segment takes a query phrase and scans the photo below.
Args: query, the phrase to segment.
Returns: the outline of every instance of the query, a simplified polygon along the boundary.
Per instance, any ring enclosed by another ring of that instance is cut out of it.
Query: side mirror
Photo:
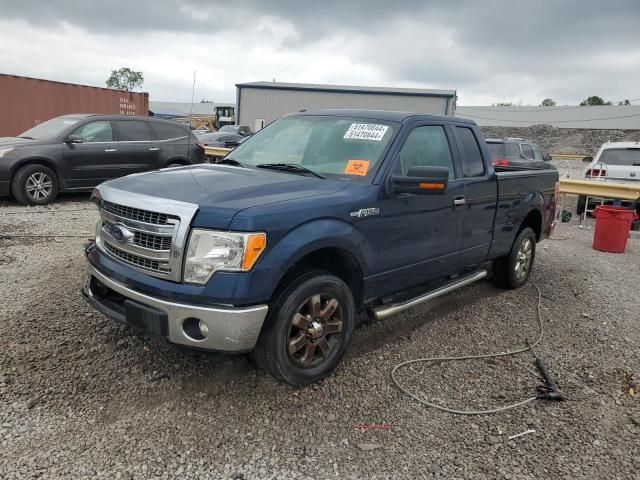
[[[79,135],[71,134],[66,138],[65,143],[70,144],[84,143],[81,137]]]
[[[425,195],[432,195],[443,194],[446,190],[448,184],[449,174],[449,169],[446,167],[424,166],[422,167],[411,167],[408,171],[406,176],[396,175],[391,175],[391,189],[392,193],[409,193]]]
[[[552,161],[552,156],[549,154],[545,154],[543,157],[543,161],[547,161],[546,162]]]
[[[585,158],[584,156],[582,161],[585,163],[591,163],[593,161],[593,157],[591,156],[586,156]]]

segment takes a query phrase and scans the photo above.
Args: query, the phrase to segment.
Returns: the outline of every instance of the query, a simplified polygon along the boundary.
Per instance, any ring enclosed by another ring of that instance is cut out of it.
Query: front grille
[[[159,272],[167,271],[161,267],[160,262],[144,258],[119,249],[110,244],[105,242],[104,245],[107,251],[124,262],[138,267]]]
[[[117,216],[141,222],[159,225],[167,225],[169,219],[177,219],[177,217],[161,213],[134,208],[112,203],[105,200],[102,203],[101,207],[106,211]]]
[[[133,241],[134,244],[144,248],[155,250],[170,250],[172,242],[172,238],[168,236],[164,236],[147,233],[136,231]]]

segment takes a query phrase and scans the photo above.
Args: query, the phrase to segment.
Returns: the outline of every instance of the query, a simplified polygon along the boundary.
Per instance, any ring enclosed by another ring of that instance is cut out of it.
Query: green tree
[[[627,99],[625,99],[625,100],[618,103],[618,105],[623,106],[627,106],[631,105],[631,102]]]
[[[142,72],[134,71],[127,67],[123,67],[118,70],[112,70],[110,76],[106,82],[107,87],[122,90],[130,91],[143,85],[144,79]]]
[[[607,105],[611,105],[611,102],[605,102],[601,97],[597,96],[591,96],[581,102],[579,106],[596,106]]]
[[[550,98],[546,98],[541,102],[540,106],[546,106],[550,107],[552,106],[556,106],[556,102],[552,99]]]

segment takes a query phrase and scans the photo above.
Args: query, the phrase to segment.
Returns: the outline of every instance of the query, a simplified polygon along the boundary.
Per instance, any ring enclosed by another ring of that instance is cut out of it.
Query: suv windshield
[[[487,146],[493,160],[502,158],[507,159],[520,159],[520,152],[518,144],[514,143],[507,143],[487,142]]]
[[[598,161],[609,165],[632,166],[640,166],[640,148],[630,148],[626,149],[607,149],[602,152]]]
[[[282,164],[295,165],[329,177],[367,180],[371,178],[382,155],[395,133],[396,124],[384,121],[351,117],[309,116],[295,116],[282,118],[257,133],[233,151],[230,156],[235,160],[246,166],[255,166],[267,164]]]
[[[30,138],[40,140],[46,140],[53,139],[59,136],[63,131],[76,124],[81,120],[81,118],[69,116],[60,116],[62,117],[57,117],[44,122],[18,135],[19,137]]]

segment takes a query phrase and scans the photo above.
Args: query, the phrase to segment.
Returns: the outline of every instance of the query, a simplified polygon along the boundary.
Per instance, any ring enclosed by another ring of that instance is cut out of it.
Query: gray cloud
[[[432,1],[410,0],[391,2],[387,0],[349,1],[244,0],[207,2],[202,0],[113,1],[107,2],[0,0],[1,21],[23,22],[36,28],[59,32],[70,27],[82,30],[106,49],[111,39],[132,39],[131,49],[140,49],[142,61],[149,46],[136,42],[147,35],[160,34],[163,39],[184,46],[179,60],[189,58],[200,63],[207,53],[192,53],[189,42],[204,45],[212,62],[238,66],[237,76],[224,89],[228,96],[235,81],[267,79],[274,75],[280,80],[321,82],[340,78],[346,83],[364,82],[381,85],[412,85],[458,89],[462,99],[480,99],[536,101],[537,96],[558,96],[560,102],[574,102],[591,94],[599,94],[614,100],[640,96],[633,78],[640,76],[640,2],[636,0],[612,0],[604,4],[597,0],[535,1],[484,0]],[[321,59],[323,68],[314,68],[312,63]],[[222,50],[230,45],[237,45],[235,50]],[[47,71],[55,70],[55,65],[45,65]],[[168,84],[165,78],[157,84]]]

